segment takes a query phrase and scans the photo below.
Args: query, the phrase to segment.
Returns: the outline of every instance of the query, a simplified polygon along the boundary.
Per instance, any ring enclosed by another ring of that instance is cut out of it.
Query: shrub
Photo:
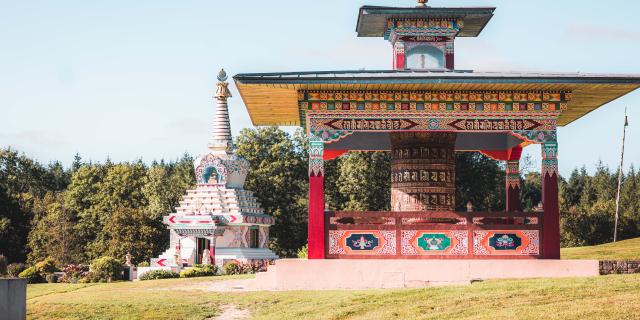
[[[268,265],[268,261],[266,260],[253,260],[244,267],[245,269],[249,269],[247,273],[251,273],[266,272],[267,270]]]
[[[44,279],[43,278],[35,266],[32,266],[20,272],[19,277],[27,279],[28,283],[42,283]]]
[[[267,261],[261,260],[257,260],[250,262],[244,263],[236,261],[228,262],[224,267],[224,272],[226,275],[230,275],[249,274],[266,271],[267,269]]]
[[[50,273],[52,274],[47,274],[45,278],[47,283],[57,283],[58,281],[58,276],[56,274]]]
[[[232,261],[224,265],[223,270],[224,268],[224,274],[229,275],[234,275],[243,274],[243,269],[241,263],[237,261]]]
[[[82,264],[70,264],[61,269],[64,274],[59,280],[59,282],[70,283],[78,283],[82,278],[86,277],[88,271],[88,267]]]
[[[297,251],[297,257],[300,259],[307,259],[308,255],[308,245],[306,245],[302,247]]]
[[[48,257],[41,261],[36,263],[35,267],[38,272],[44,278],[49,274],[51,274],[57,271],[54,260],[52,258]]]
[[[90,269],[93,274],[93,279],[99,281],[90,281],[93,282],[101,282],[103,280],[108,282],[114,280],[120,280],[122,277],[122,266],[121,262],[114,258],[107,256],[105,256],[94,260],[91,264]]]
[[[101,279],[95,275],[95,273],[89,271],[85,273],[84,273],[83,277],[79,279],[78,283],[85,283],[102,282],[106,282],[106,279]]]
[[[153,270],[143,274],[140,278],[140,280],[150,280],[165,279],[174,278],[178,278],[181,276],[177,273],[169,270]]]
[[[194,267],[189,269],[183,270],[180,273],[180,277],[182,278],[199,277],[212,276],[217,275],[219,270],[217,266],[215,265],[195,265]]]
[[[26,269],[26,266],[22,263],[12,263],[7,266],[7,273],[9,277],[11,277],[15,278],[19,277],[19,274]]]
[[[144,261],[140,263],[136,266],[141,267],[149,267],[150,265],[151,264],[147,261]]]

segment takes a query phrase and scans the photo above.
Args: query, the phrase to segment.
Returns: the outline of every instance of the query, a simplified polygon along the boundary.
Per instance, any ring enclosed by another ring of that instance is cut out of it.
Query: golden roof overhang
[[[567,125],[599,107],[631,92],[640,87],[640,75],[567,73],[478,72],[457,70],[414,71],[410,70],[391,70],[387,71],[335,71],[313,72],[262,73],[240,74],[233,77],[254,125],[276,125],[291,126],[300,125],[300,117],[298,91],[320,90],[325,91],[381,91],[503,91],[515,91],[572,92],[572,98],[558,119],[558,126]]]

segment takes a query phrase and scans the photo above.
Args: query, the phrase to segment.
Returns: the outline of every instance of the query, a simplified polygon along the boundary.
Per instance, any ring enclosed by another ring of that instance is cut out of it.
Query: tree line
[[[50,256],[57,264],[84,263],[105,255],[122,259],[127,252],[132,254],[134,263],[148,261],[168,248],[169,233],[162,223],[162,216],[172,212],[187,189],[195,187],[193,156],[186,154],[177,160],[146,163],[142,161],[115,163],[109,160],[102,162],[87,162],[77,155],[69,169],[56,162],[44,165],[10,148],[0,149],[0,251],[9,261],[34,263]],[[301,129],[290,135],[274,126],[255,129],[243,129],[235,141],[236,153],[248,160],[251,166],[244,188],[254,191],[266,212],[276,218],[276,223],[271,229],[270,247],[282,257],[291,257],[306,244],[308,174],[306,146],[307,140]],[[562,246],[590,245],[612,241],[617,172],[599,164],[594,175],[589,175],[584,167],[573,171],[568,179],[559,178]],[[387,152],[353,152],[325,163],[325,200],[330,210],[352,210],[365,211],[390,210],[390,158]],[[505,175],[503,165],[478,153],[456,153],[456,209],[463,211],[470,200],[475,210],[502,211],[505,204]],[[624,177],[621,195],[621,214],[619,233],[621,239],[640,236],[640,175],[632,168]],[[522,177],[522,204],[526,211],[536,207],[541,200],[540,173],[531,171]]]

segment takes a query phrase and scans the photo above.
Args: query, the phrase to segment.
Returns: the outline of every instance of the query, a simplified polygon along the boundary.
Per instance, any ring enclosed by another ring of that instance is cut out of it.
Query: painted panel
[[[396,231],[350,230],[331,230],[329,233],[329,254],[352,255],[396,255]]]
[[[464,230],[403,230],[401,241],[401,253],[404,255],[466,255],[469,253],[468,244],[468,231]]]
[[[474,231],[473,246],[474,255],[540,255],[539,242],[539,230],[492,230],[490,231]]]

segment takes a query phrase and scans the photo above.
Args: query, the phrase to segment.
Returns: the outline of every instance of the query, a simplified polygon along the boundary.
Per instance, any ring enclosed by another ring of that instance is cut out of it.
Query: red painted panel
[[[511,212],[515,212],[520,211],[521,207],[520,200],[520,188],[518,187],[512,187],[507,185],[506,188],[506,211]]]
[[[480,150],[479,152],[495,160],[500,160],[504,161],[511,160],[518,160],[521,158],[522,150],[522,146],[517,146],[511,149],[503,150]]]
[[[400,51],[395,53],[395,69],[397,70],[401,70],[405,69],[405,55],[404,51]]]
[[[545,174],[542,179],[542,191],[544,214],[544,222],[542,235],[543,243],[543,251],[542,249],[543,258],[548,259],[560,259],[560,238],[558,192],[558,177],[555,173],[551,175]]]
[[[445,67],[448,69],[453,70],[454,68],[454,54],[452,53],[450,53],[445,55]]]
[[[324,150],[323,155],[323,160],[332,160],[348,152],[350,150]]]
[[[324,221],[324,188],[323,184],[324,177],[321,175],[317,176],[313,175],[309,177],[309,193],[308,216],[308,259],[324,259],[325,255],[325,243],[324,234],[325,230]]]

